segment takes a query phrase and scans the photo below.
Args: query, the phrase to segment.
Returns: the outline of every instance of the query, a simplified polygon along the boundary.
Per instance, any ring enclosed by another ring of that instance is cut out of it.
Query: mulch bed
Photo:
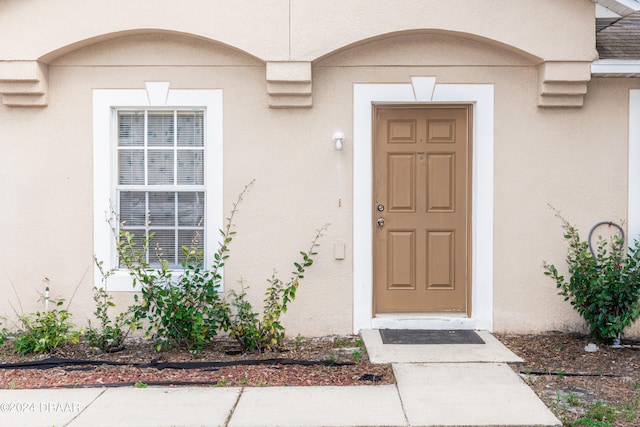
[[[280,351],[264,353],[241,353],[236,345],[229,340],[221,339],[207,346],[196,355],[183,350],[171,349],[156,352],[148,341],[141,339],[130,339],[122,350],[106,354],[84,343],[63,345],[51,354],[21,356],[14,353],[9,343],[5,343],[0,349],[2,360],[0,367],[0,388],[57,388],[99,386],[163,385],[242,386],[300,386],[331,385],[346,386],[396,383],[390,365],[376,365],[369,363],[365,348],[356,336],[331,336],[319,338],[300,340],[286,340]],[[36,362],[41,363],[52,357],[57,359],[45,366],[32,364]],[[19,368],[11,364],[22,364]]]
[[[121,351],[104,353],[83,343],[62,346],[51,354],[20,356],[15,353],[9,343],[0,346],[0,389],[163,385],[238,386],[304,386],[327,385],[341,386],[395,384],[390,364],[371,364],[359,336],[330,336],[318,338],[286,340],[280,351],[264,353],[241,353],[231,340],[219,339],[195,355],[183,350],[172,349],[156,352],[147,340],[131,339]],[[566,426],[627,427],[640,425],[640,342],[624,341],[629,347],[617,349],[602,345],[594,352],[584,351],[590,341],[587,336],[567,333],[552,333],[539,335],[495,335],[499,340],[526,362],[510,365]],[[34,366],[21,369],[7,364],[41,362],[51,357],[72,361],[41,369]]]

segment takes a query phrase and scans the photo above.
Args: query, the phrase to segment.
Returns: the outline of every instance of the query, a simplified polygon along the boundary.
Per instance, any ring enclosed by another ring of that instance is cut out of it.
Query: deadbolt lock
[[[377,210],[380,212],[384,211],[385,208],[383,204],[378,204],[377,206]]]

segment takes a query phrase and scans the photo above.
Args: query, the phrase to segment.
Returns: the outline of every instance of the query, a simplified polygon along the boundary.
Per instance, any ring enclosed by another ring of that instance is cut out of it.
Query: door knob
[[[378,226],[383,227],[385,223],[385,220],[383,218],[379,218],[377,221]]]

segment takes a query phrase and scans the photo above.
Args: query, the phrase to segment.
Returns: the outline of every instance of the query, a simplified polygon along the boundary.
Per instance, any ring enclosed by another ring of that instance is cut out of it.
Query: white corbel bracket
[[[312,71],[310,62],[266,62],[266,69],[267,91],[269,97],[269,108],[308,108],[312,106]]]
[[[48,105],[48,65],[35,61],[0,61],[0,93],[3,104],[14,107],[44,107]]]

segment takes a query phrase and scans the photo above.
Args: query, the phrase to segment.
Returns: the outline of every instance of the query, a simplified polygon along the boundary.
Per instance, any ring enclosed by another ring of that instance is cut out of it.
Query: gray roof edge
[[[640,10],[640,3],[636,0],[592,0],[592,2],[600,5],[605,8],[622,16],[625,16],[634,12]]]

